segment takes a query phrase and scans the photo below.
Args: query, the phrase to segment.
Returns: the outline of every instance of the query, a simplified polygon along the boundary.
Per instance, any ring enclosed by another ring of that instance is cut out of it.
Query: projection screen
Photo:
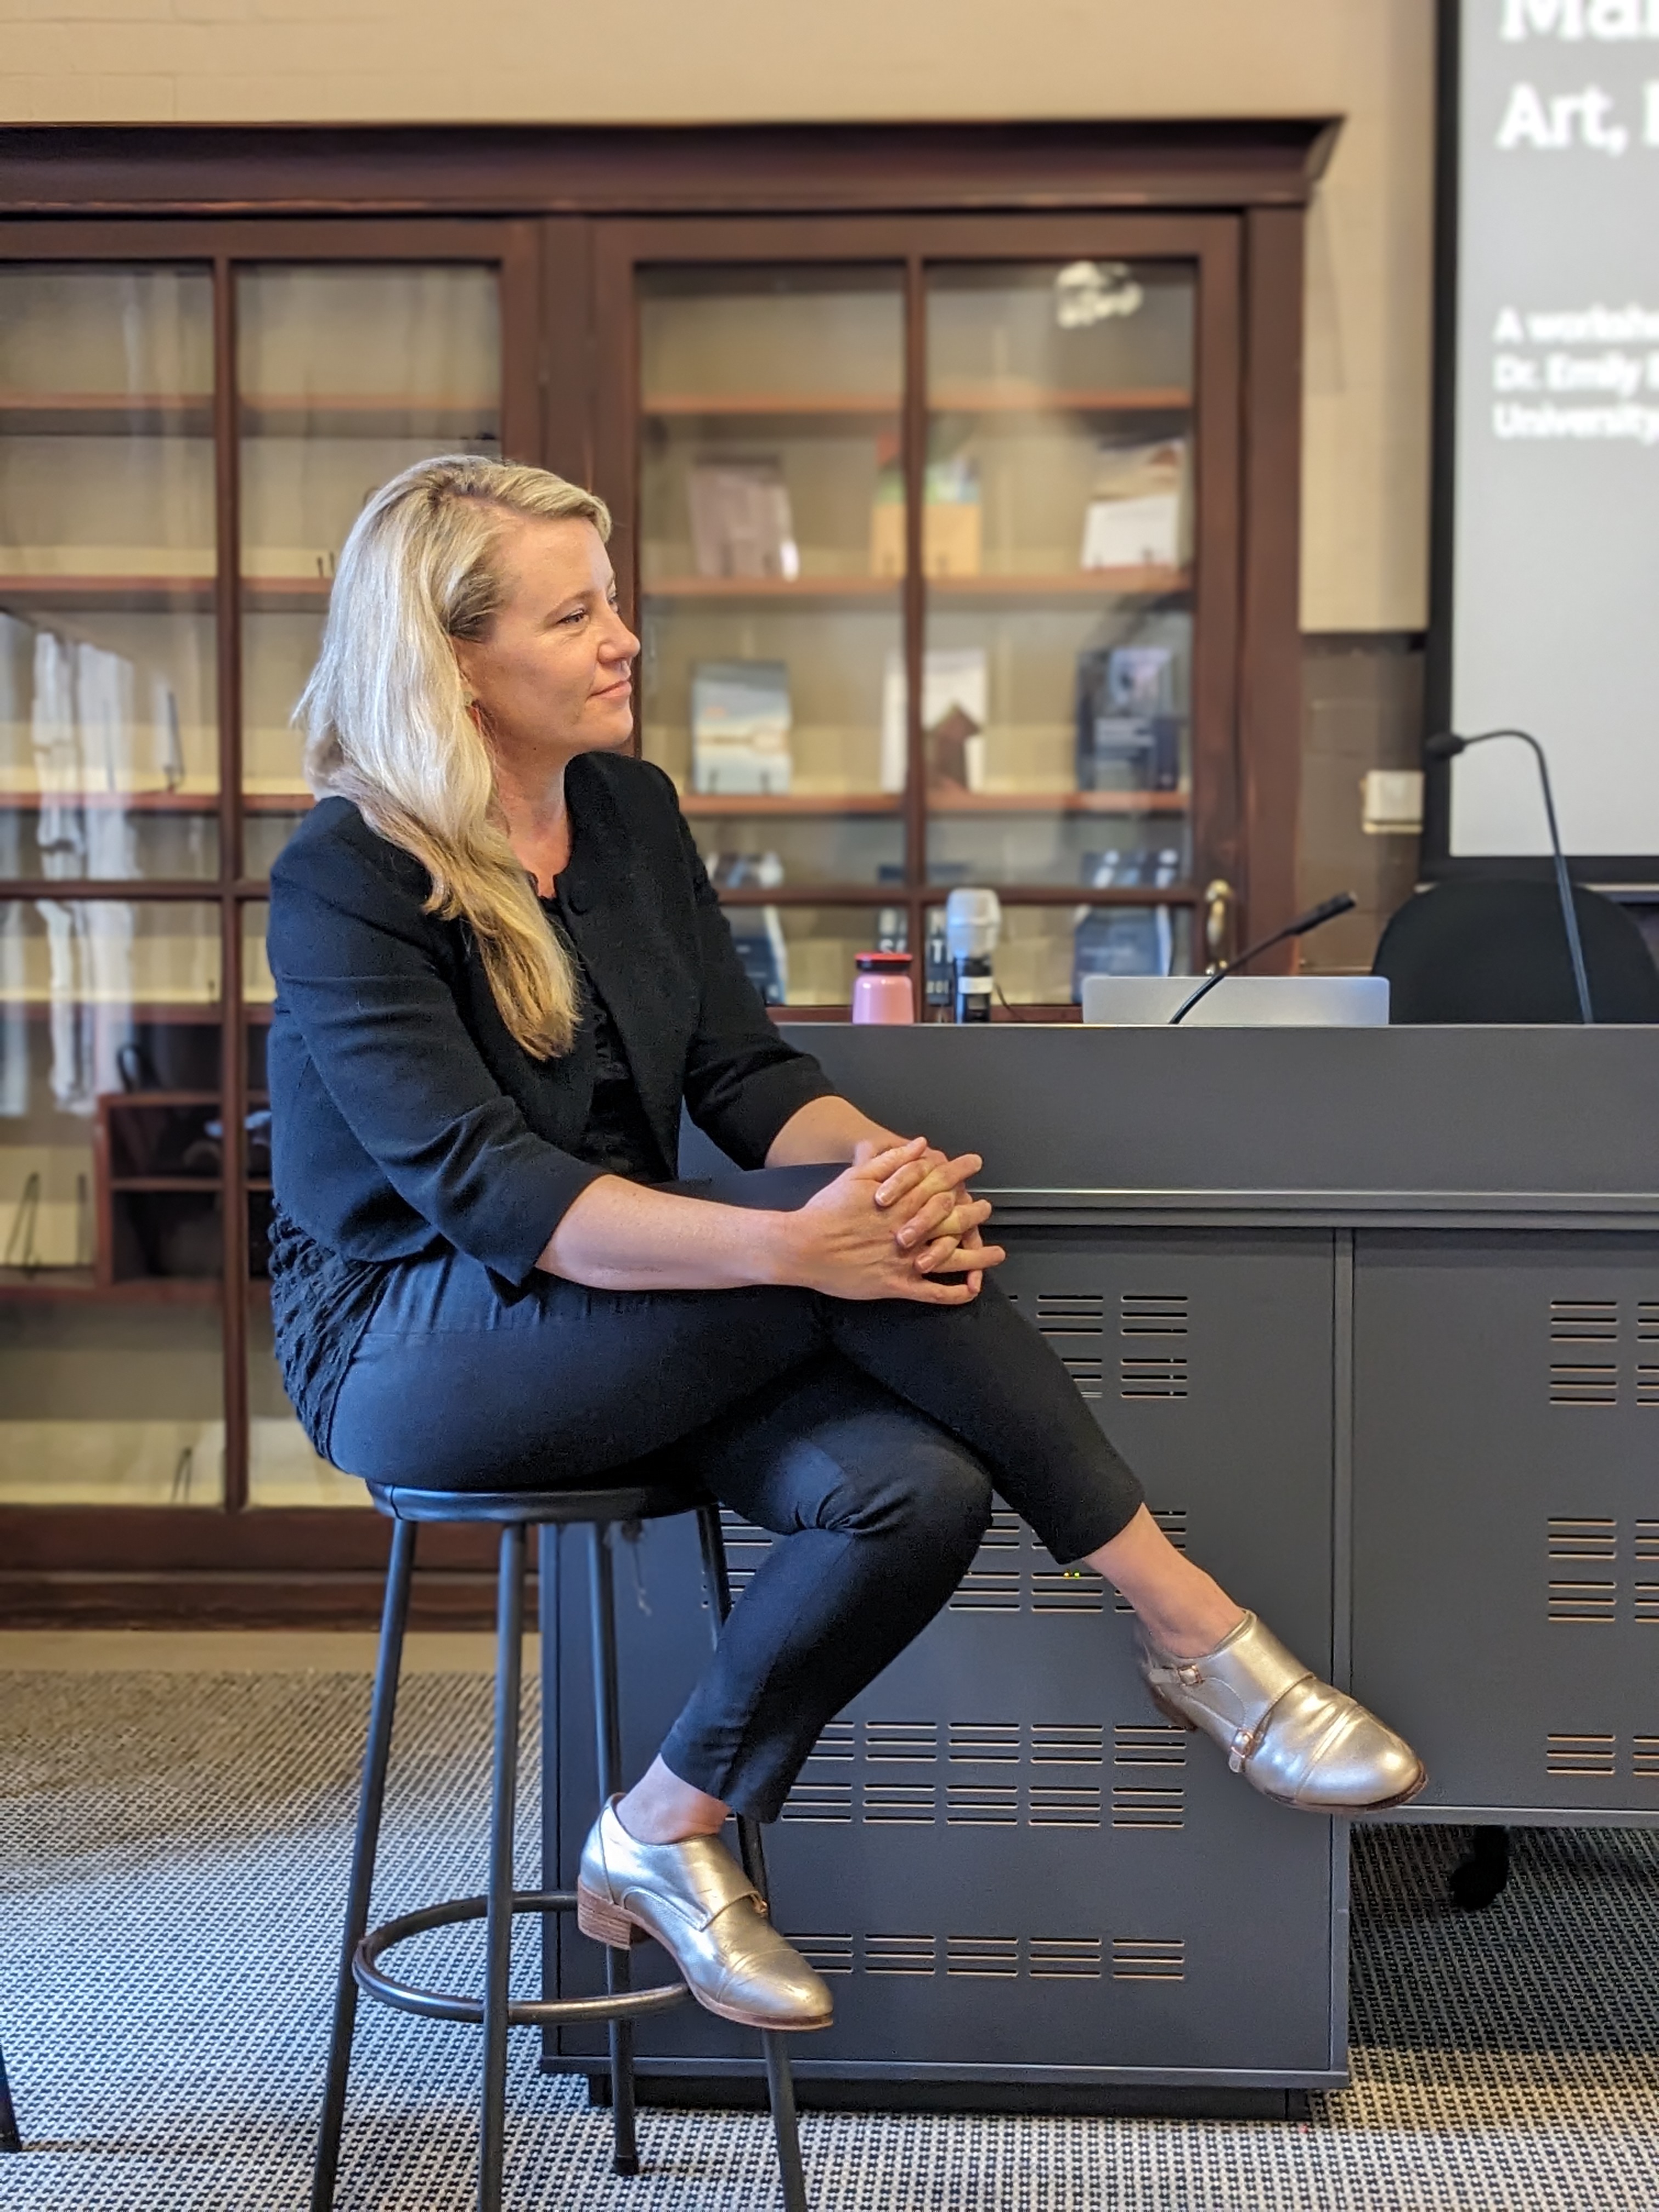
[[[1510,723],[1533,731],[1549,751],[1565,848],[1625,881],[1659,880],[1659,0],[1445,0],[1442,189],[1439,470],[1435,630],[1431,641],[1431,714],[1465,734]],[[1548,850],[1535,776],[1516,748],[1489,744],[1458,758],[1431,805],[1428,858],[1455,863],[1540,854]]]

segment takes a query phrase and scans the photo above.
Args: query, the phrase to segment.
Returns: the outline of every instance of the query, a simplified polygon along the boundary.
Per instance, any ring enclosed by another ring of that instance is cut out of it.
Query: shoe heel
[[[626,1949],[646,1939],[641,1931],[613,1905],[604,1900],[585,1885],[578,1884],[576,1917],[580,1932],[592,1940],[614,1948]]]
[[[1149,1683],[1145,1686],[1155,1706],[1169,1721],[1189,1733],[1197,1733],[1197,1723],[1172,1705],[1157,1687]]]

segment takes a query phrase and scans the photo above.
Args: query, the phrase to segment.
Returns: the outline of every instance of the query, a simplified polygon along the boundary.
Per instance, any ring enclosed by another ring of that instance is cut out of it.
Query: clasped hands
[[[921,1137],[906,1141],[860,1140],[851,1165],[793,1216],[798,1271],[792,1279],[832,1295],[853,1298],[902,1298],[933,1304],[962,1304],[978,1296],[986,1270],[1002,1262],[1002,1249],[985,1243],[980,1231],[992,1208],[966,1187],[983,1164],[977,1154],[949,1158]]]

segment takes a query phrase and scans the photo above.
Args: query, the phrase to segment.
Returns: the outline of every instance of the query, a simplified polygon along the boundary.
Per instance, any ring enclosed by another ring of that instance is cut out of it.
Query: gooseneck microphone
[[[1466,737],[1448,732],[1431,736],[1425,744],[1425,758],[1431,762],[1450,761],[1470,747],[1499,738],[1514,738],[1530,747],[1538,768],[1553,856],[1557,888],[1571,963],[1582,1024],[1592,1025],[1595,1021],[1577,916],[1573,900],[1570,877],[1559,830],[1547,762],[1541,744],[1530,733],[1516,727],[1502,727]]]
[[[1287,939],[1300,937],[1352,908],[1358,904],[1354,894],[1344,891],[1324,901],[1250,945],[1231,962],[1222,963],[1200,982],[1170,1018],[1169,1026],[1178,1025],[1192,1008],[1221,981],[1262,952]]]

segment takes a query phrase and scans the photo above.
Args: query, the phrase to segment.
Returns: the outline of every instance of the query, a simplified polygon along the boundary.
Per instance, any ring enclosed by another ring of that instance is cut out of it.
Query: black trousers
[[[745,1814],[772,1820],[823,1725],[906,1647],[947,1601],[978,1549],[995,1491],[1024,1517],[1063,1566],[1117,1535],[1142,1503],[1140,1486],[1092,1419],[1057,1357],[988,1278],[980,1297],[962,1308],[842,1300],[770,1286],[702,1292],[607,1292],[546,1276],[509,1301],[476,1262],[452,1255],[395,1268],[341,1387],[331,1437],[336,1463],[364,1479],[459,1489],[572,1486],[653,1454],[782,1541],[771,1547],[662,1750],[672,1772]],[[795,1205],[836,1170],[769,1171],[697,1188],[729,1203]]]

